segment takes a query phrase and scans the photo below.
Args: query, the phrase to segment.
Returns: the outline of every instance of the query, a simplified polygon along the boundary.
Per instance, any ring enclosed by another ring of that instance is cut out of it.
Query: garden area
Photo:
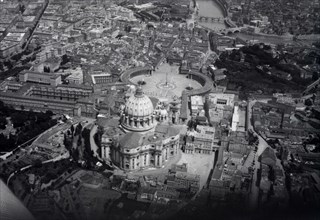
[[[216,61],[215,65],[219,68],[226,68],[227,72],[226,73],[227,77],[226,81],[228,89],[239,91],[240,95],[240,99],[246,99],[249,93],[257,93],[269,95],[276,92],[286,93],[287,92],[296,92],[303,91],[306,85],[312,82],[312,79],[304,79],[300,77],[301,71],[299,67],[290,63],[289,62],[290,57],[280,53],[278,56],[274,57],[270,46],[257,44],[252,46],[244,47],[239,50],[235,50],[228,54],[227,52],[220,54],[220,59]],[[286,78],[290,76],[290,78]]]
[[[0,101],[0,130],[5,130],[8,126],[12,126],[15,130],[15,134],[9,133],[7,136],[0,132],[0,143],[2,143],[0,147],[0,151],[10,151],[22,144],[37,136],[46,130],[53,126],[57,124],[57,119],[52,119],[53,113],[50,111],[44,112],[22,111],[18,111],[9,106],[4,105],[4,103]]]
[[[112,168],[108,165],[103,162],[104,161],[99,161],[99,159],[95,157],[93,152],[91,148],[90,137],[90,129],[82,127],[81,123],[79,123],[79,124],[75,126],[71,125],[70,129],[64,135],[64,145],[68,150],[74,161],[78,162],[82,167],[87,169],[99,171],[103,171],[107,169],[112,171]],[[100,166],[96,166],[97,162],[98,163],[102,164]]]

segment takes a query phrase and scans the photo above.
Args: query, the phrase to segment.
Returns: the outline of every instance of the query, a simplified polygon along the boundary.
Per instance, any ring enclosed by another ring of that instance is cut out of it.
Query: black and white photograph
[[[320,0],[0,0],[0,220],[229,220],[320,220]]]

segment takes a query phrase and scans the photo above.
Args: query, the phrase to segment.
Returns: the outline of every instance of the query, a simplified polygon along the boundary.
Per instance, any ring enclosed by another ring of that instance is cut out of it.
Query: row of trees
[[[75,161],[77,161],[81,160],[86,162],[87,168],[92,168],[94,165],[96,160],[93,156],[93,151],[91,150],[90,139],[90,129],[86,128],[83,128],[83,127],[80,122],[75,128],[72,124],[70,128],[64,136],[64,144],[65,146],[69,151],[72,157]]]

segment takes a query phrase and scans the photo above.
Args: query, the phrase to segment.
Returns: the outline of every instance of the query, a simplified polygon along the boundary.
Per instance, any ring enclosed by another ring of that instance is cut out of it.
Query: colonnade
[[[122,114],[121,120],[121,124],[126,128],[135,130],[134,129],[136,128],[138,130],[144,129],[147,130],[153,127],[156,123],[156,116],[154,115],[149,116],[141,118],[133,117],[127,116],[129,115]]]

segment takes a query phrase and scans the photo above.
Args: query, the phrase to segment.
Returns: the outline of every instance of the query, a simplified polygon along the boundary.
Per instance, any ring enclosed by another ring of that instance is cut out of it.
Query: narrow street
[[[257,152],[255,158],[255,167],[251,189],[250,200],[250,208],[253,210],[257,208],[258,203],[259,189],[256,185],[257,177],[257,171],[260,167],[260,163],[258,160],[259,157],[267,147],[270,147],[266,141],[266,140],[261,137],[258,133],[256,133],[253,127],[251,122],[252,112],[252,106],[258,101],[256,100],[250,100],[248,104],[248,116],[247,120],[248,124],[248,129],[253,131],[254,134],[258,136],[259,140],[259,142]],[[285,172],[281,163],[281,160],[277,158],[276,161],[276,166],[279,167],[285,174]],[[267,100],[258,100],[261,102],[267,102]],[[275,153],[276,153],[276,149],[273,149]]]
[[[254,159],[255,164],[254,167],[254,171],[252,183],[251,188],[251,193],[249,199],[249,204],[251,209],[254,210],[258,207],[258,201],[259,191],[259,187],[256,186],[257,178],[257,172],[260,167],[260,163],[258,160],[258,159],[261,154],[268,146],[268,145],[262,137],[258,136],[259,140],[258,149]]]
[[[255,104],[256,100],[254,101],[249,101],[247,111],[248,111],[247,118],[248,130],[254,131],[253,132],[253,134],[257,135],[258,139],[259,139],[259,143],[257,147],[257,152],[255,155],[254,162],[255,162],[253,178],[251,188],[251,193],[249,199],[249,205],[252,210],[255,210],[258,206],[259,187],[256,186],[257,178],[257,172],[260,167],[260,163],[258,160],[259,157],[262,153],[268,146],[267,142],[258,134],[255,132],[251,122],[252,112],[252,106]]]

